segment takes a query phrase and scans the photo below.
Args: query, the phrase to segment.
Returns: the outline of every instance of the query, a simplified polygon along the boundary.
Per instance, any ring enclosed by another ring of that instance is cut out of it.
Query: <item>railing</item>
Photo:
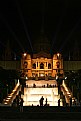
[[[16,96],[19,92],[21,90],[21,86],[18,82],[15,87],[12,91],[12,93],[8,94],[8,97],[7,98],[3,100],[3,104],[7,105],[11,105]]]
[[[64,96],[65,94],[66,103],[69,103],[70,105],[70,98],[74,97],[73,96],[72,92],[70,90],[66,85],[63,79],[63,82],[61,86],[61,90],[63,93]]]

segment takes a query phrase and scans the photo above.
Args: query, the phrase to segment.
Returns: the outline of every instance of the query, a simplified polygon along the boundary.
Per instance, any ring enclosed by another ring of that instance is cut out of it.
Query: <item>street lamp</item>
[[[58,58],[60,54],[58,52],[57,54]]]
[[[24,53],[24,57],[28,54]]]

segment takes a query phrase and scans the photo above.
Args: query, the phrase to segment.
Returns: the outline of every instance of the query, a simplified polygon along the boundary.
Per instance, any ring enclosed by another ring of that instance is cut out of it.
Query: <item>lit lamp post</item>
[[[60,93],[61,92],[60,85],[59,72],[60,74],[59,66],[60,68],[60,63],[61,62],[57,61],[57,71],[58,69],[57,73],[58,79],[57,78],[58,86],[58,92]],[[60,54],[58,52],[57,54],[57,58],[59,61],[59,58]]]
[[[59,55],[61,54],[57,53],[58,59],[59,57]]]
[[[59,58],[60,54],[58,52],[57,54],[57,60],[58,58],[57,67],[58,71],[57,74],[59,78],[60,69],[59,71],[60,65]]]
[[[23,56],[24,57],[23,61],[25,61],[27,54],[28,53],[24,53]],[[23,73],[25,74],[25,66],[23,69]]]
[[[25,58],[27,54],[26,53],[22,54],[24,55]]]

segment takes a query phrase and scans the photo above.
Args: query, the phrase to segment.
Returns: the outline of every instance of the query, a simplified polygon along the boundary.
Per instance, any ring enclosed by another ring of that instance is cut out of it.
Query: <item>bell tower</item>
[[[52,75],[53,77],[56,76],[54,77],[59,76],[59,74],[63,74],[63,59],[61,54],[59,53],[55,54],[53,56],[53,71]]]
[[[23,75],[23,77],[31,77],[32,76],[31,69],[32,67],[31,62],[31,58],[30,54],[25,53],[23,54],[22,55],[21,64],[21,68]]]

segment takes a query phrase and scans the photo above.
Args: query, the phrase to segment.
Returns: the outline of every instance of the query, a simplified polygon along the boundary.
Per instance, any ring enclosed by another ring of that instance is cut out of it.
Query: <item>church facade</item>
[[[61,54],[59,53],[53,55],[53,57],[51,57],[51,55],[46,53],[42,51],[38,52],[40,53],[35,54],[34,53],[32,58],[31,55],[27,53],[22,54],[21,63],[21,69],[24,77],[37,77],[35,76],[39,77],[43,77],[48,76],[55,77],[60,74],[63,74],[63,59]]]

